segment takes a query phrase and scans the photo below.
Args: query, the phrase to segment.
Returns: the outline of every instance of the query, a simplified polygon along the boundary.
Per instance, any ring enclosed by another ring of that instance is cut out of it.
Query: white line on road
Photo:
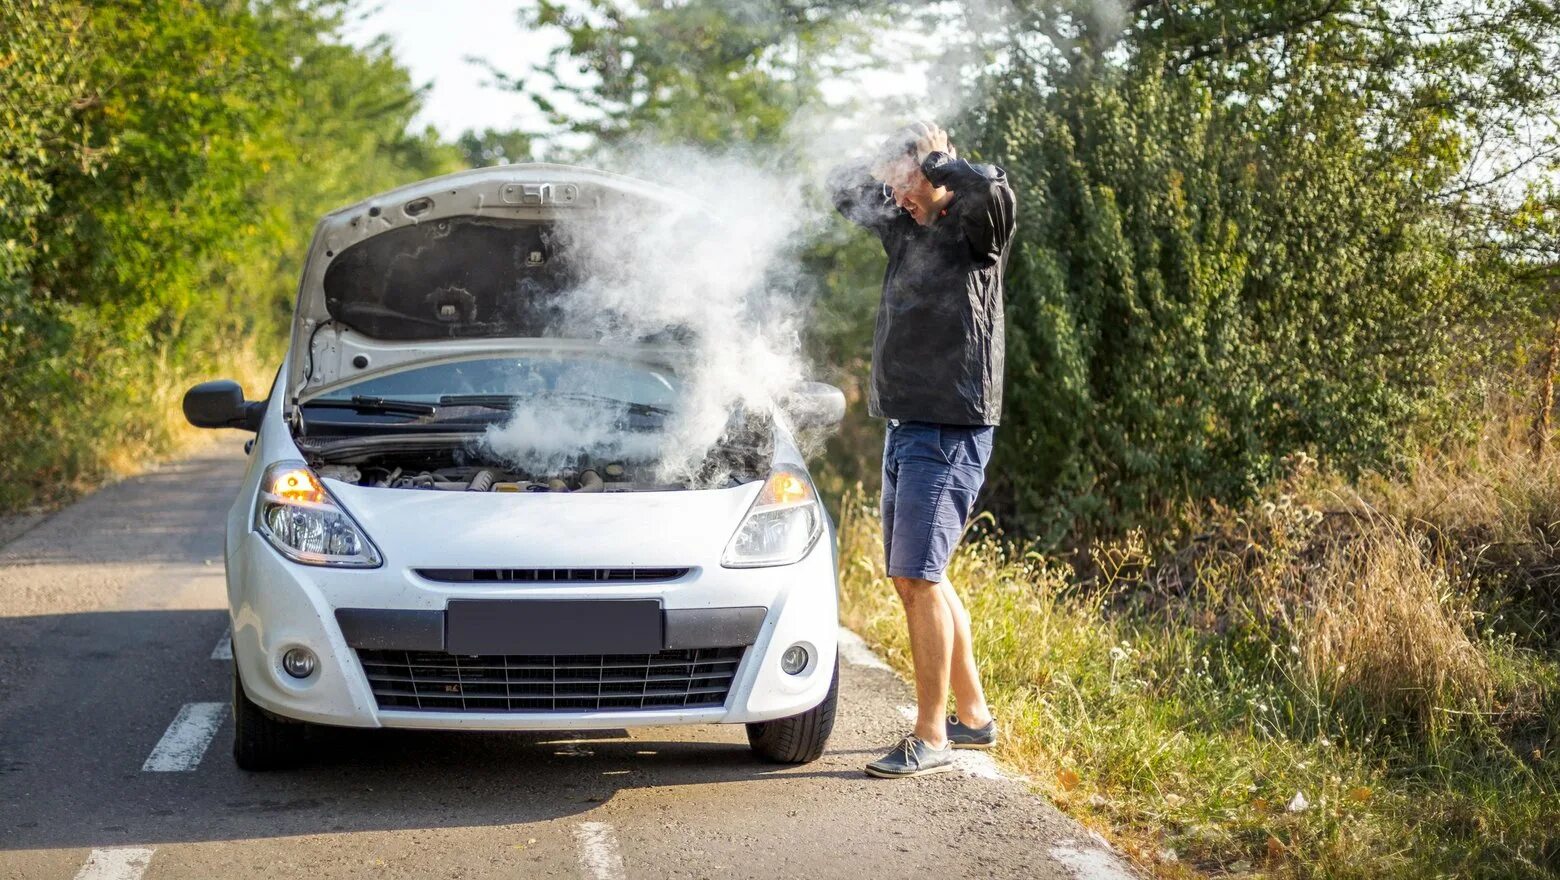
[[[1061,844],[1050,848],[1049,852],[1052,857],[1066,866],[1077,880],[1134,880],[1134,873],[1115,856],[1106,850],[1081,844],[1077,845],[1071,840],[1063,840]]]
[[[196,769],[221,724],[229,706],[224,702],[185,703],[143,765],[143,770],[156,772],[189,771]]]
[[[110,849],[92,849],[85,863],[75,876],[75,880],[138,880],[146,870],[153,854],[153,850],[149,848],[114,848]]]
[[[580,849],[580,856],[588,880],[622,880],[625,876],[623,861],[613,828],[610,824],[602,822],[585,822],[576,828],[576,835]]]
[[[860,667],[890,671],[889,667],[871,651],[862,638],[851,630],[842,626],[838,633],[838,644],[840,653],[848,664]]]
[[[223,660],[230,661],[233,659],[231,637],[231,627],[223,633],[210,655],[212,660]]]

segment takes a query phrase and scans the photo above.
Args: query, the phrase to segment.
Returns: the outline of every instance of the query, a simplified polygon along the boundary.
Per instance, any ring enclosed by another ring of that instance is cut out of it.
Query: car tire
[[[839,683],[839,668],[836,660],[829,689],[823,701],[812,709],[794,716],[764,722],[750,723],[746,725],[749,742],[753,752],[758,758],[771,763],[797,764],[815,761],[822,755],[835,722]]]
[[[232,703],[235,729],[233,753],[236,764],[245,771],[266,771],[296,767],[304,756],[304,740],[307,730],[306,723],[278,719],[251,701],[245,692],[235,662],[233,666]]]

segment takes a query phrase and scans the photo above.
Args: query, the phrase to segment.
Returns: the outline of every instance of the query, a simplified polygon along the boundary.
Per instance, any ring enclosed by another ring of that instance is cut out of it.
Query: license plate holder
[[[660,599],[551,600],[547,599],[479,600],[452,599],[447,602],[445,617],[445,651],[456,655],[550,655],[659,653],[664,646],[663,619]]]

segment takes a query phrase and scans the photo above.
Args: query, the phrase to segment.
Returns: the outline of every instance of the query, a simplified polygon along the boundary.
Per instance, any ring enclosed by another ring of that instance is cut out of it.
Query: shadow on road
[[[121,839],[143,843],[233,840],[334,832],[501,825],[566,817],[586,811],[628,789],[838,776],[860,779],[860,772],[756,764],[740,726],[662,727],[630,739],[626,731],[459,733],[321,728],[312,738],[302,768],[261,775],[239,771],[230,759],[232,724],[230,712],[197,769],[187,772],[143,772],[140,767],[183,703],[227,701],[230,665],[209,657],[227,622],[224,610],[111,612],[0,618],[0,851],[102,845]]]

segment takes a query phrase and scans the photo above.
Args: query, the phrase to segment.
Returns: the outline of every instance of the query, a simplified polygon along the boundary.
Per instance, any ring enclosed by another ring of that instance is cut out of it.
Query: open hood
[[[597,344],[564,322],[559,300],[579,278],[558,228],[564,222],[572,230],[588,229],[591,216],[626,207],[679,211],[697,207],[672,190],[617,175],[564,165],[522,164],[465,171],[395,189],[331,213],[319,222],[307,255],[295,312],[287,380],[286,409],[337,386],[420,363],[506,350],[525,340],[530,348],[543,338],[569,348]],[[674,351],[682,348],[677,337],[636,340],[630,348]]]

